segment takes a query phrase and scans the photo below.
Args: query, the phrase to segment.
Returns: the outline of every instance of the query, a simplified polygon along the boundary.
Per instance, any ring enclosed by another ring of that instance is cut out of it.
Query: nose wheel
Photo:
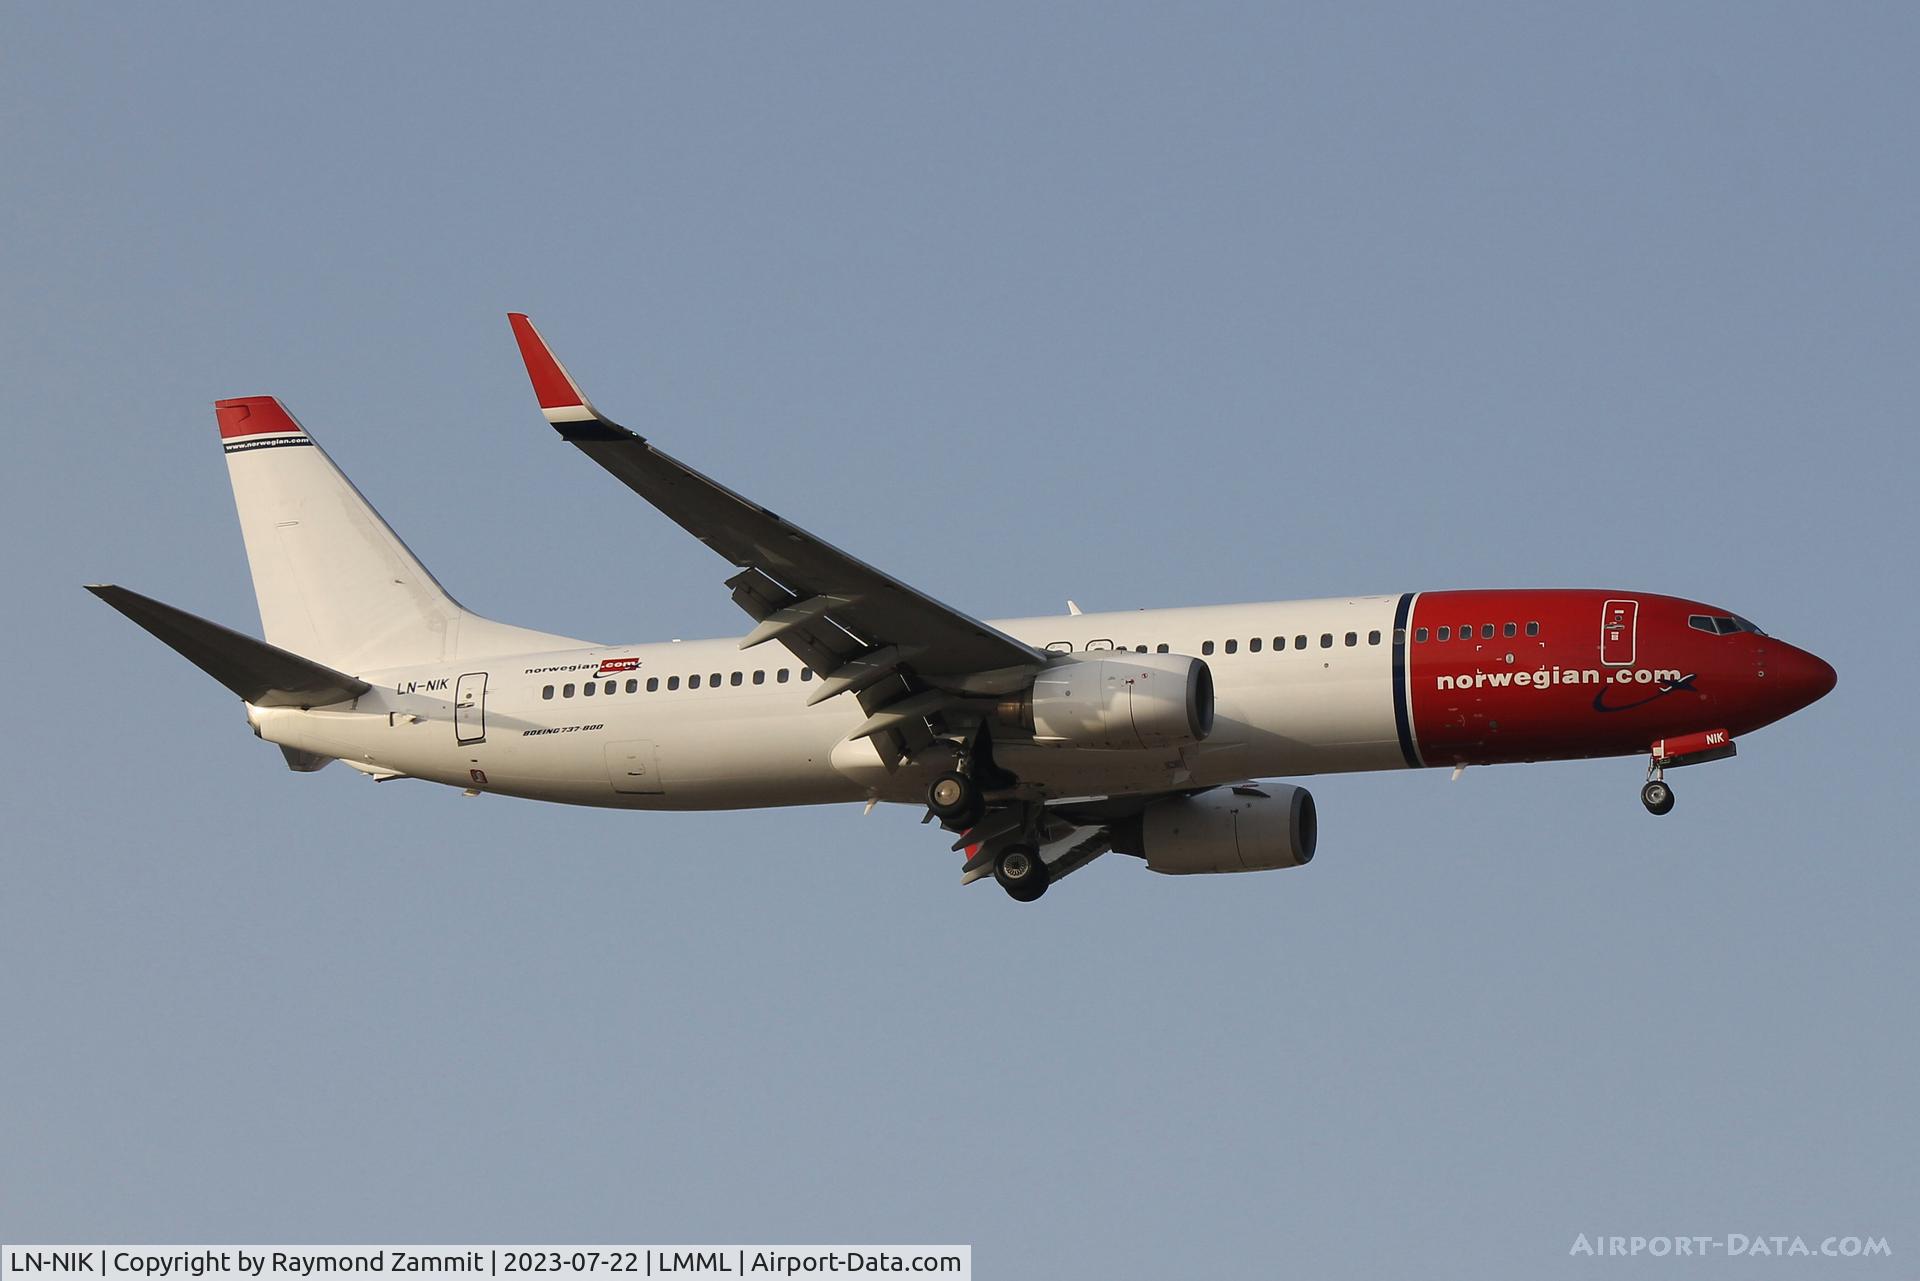
[[[1655,815],[1665,815],[1673,809],[1675,802],[1675,797],[1671,788],[1663,779],[1653,778],[1646,782],[1641,791],[1641,800],[1648,812]]]

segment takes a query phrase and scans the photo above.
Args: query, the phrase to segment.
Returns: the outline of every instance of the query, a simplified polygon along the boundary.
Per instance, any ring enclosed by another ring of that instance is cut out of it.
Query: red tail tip
[[[229,399],[215,402],[219,433],[222,439],[273,433],[298,432],[301,428],[273,396],[260,396]]]

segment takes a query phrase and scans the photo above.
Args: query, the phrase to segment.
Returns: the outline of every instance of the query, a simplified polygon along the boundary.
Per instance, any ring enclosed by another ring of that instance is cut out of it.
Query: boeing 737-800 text
[[[1299,867],[1316,851],[1316,808],[1307,790],[1258,778],[1639,754],[1648,760],[1642,803],[1656,815],[1673,808],[1665,770],[1734,755],[1736,740],[1821,698],[1836,682],[1832,667],[1722,608],[1667,596],[1612,590],[1452,591],[982,621],[931,598],[675,460],[596,410],[522,314],[510,319],[541,410],[562,437],[735,566],[726,586],[753,624],[742,639],[606,645],[506,625],[467,612],[447,594],[291,415],[271,396],[221,400],[215,407],[266,639],[265,643],[115,585],[90,589],[243,698],[250,726],[303,772],[340,760],[376,779],[421,778],[477,792],[621,808],[697,810],[859,801],[915,804],[957,836],[965,883],[989,875],[1022,902],[1109,850],[1170,874]]]

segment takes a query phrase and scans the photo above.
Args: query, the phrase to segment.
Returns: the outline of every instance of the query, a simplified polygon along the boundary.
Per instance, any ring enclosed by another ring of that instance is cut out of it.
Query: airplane
[[[855,802],[921,806],[964,854],[962,884],[990,877],[1023,903],[1107,852],[1133,856],[1163,874],[1224,873],[1302,867],[1318,848],[1318,810],[1307,788],[1267,780],[1324,774],[1645,755],[1644,807],[1659,816],[1675,806],[1666,770],[1734,756],[1737,740],[1820,699],[1836,685],[1834,668],[1728,610],[1696,601],[1627,590],[1459,590],[1092,613],[986,621],[935,600],[671,457],[596,409],[523,313],[508,317],[539,407],[557,434],[735,567],[725,584],[752,625],[741,638],[609,645],[508,625],[473,613],[454,601],[277,398],[256,395],[215,402],[265,641],[114,585],[88,589],[241,697],[249,726],[303,773],[339,760],[376,780],[424,779],[480,794],[639,810],[708,810]]]

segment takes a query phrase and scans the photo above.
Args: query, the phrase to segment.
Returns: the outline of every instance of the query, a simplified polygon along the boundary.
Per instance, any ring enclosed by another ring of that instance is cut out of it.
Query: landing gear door
[[[1624,667],[1633,664],[1636,654],[1638,600],[1607,600],[1603,607],[1600,650],[1602,665],[1614,667]]]
[[[483,672],[462,674],[457,680],[454,708],[454,718],[457,742],[464,745],[483,742],[485,737],[484,708],[487,674]]]

